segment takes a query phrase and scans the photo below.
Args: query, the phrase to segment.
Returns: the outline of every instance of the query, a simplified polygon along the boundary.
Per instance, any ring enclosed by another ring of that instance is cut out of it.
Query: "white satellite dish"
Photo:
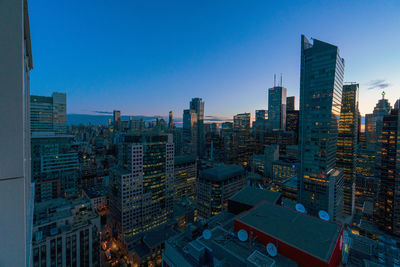
[[[247,241],[248,237],[248,234],[246,230],[242,229],[240,230],[239,230],[237,235],[239,240],[243,242]]]
[[[306,209],[305,208],[301,203],[297,203],[295,207],[298,212],[302,213],[306,213]]]
[[[267,253],[272,257],[278,256],[277,255],[277,250],[276,246],[272,243],[268,243],[266,247]]]
[[[212,234],[210,230],[207,229],[203,231],[202,236],[204,239],[209,240],[211,238]]]
[[[330,216],[329,215],[326,211],[322,210],[320,210],[318,214],[320,219],[327,221],[331,220],[330,219]]]

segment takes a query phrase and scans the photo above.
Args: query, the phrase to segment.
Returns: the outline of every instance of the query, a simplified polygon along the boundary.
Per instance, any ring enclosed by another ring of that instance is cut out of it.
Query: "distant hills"
[[[111,115],[101,115],[79,114],[67,114],[67,124],[70,125],[88,124],[90,123],[93,125],[108,125],[108,121],[109,119],[113,120],[113,116]],[[155,118],[163,118],[165,119],[167,123],[167,119],[166,117],[156,116],[142,116],[138,115],[140,116],[133,116],[133,120],[138,120],[142,119],[147,122],[148,121],[153,121],[157,119]],[[129,120],[129,116],[121,116],[121,120]],[[179,123],[179,119],[175,122]]]

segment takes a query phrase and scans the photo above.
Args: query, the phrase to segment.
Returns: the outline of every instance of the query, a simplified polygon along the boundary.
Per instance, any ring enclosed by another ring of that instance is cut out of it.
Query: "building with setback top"
[[[299,178],[299,200],[311,214],[315,215],[321,210],[327,211],[333,221],[341,219],[341,208],[343,187],[343,174],[342,169],[336,169],[336,159],[338,128],[341,105],[344,68],[344,60],[340,57],[338,47],[315,39],[311,44],[303,34],[301,40],[301,62],[300,85],[300,119],[299,142],[300,165]]]

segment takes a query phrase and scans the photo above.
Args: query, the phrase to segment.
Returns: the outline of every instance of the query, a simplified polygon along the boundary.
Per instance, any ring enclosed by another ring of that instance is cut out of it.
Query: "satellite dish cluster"
[[[325,221],[330,221],[330,217],[328,213],[329,212],[323,211],[325,210],[320,210],[318,213],[319,218]],[[296,211],[306,214],[307,212],[303,204],[299,203],[297,203],[295,207]]]

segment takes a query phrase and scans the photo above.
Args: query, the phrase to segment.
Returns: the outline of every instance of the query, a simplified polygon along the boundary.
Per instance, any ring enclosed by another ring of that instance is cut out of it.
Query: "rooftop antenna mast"
[[[276,74],[274,74],[274,88],[276,85]]]
[[[281,72],[280,81],[280,85],[282,88],[282,74]]]

